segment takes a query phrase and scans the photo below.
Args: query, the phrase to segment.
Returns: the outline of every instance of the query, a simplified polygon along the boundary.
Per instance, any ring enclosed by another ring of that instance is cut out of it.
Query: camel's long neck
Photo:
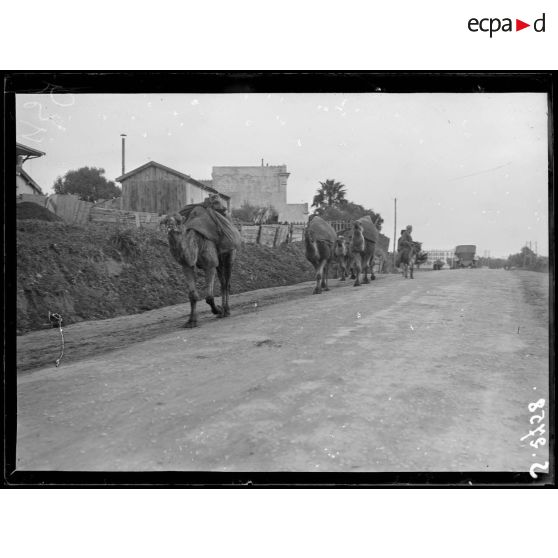
[[[307,256],[312,259],[319,259],[319,253],[317,245],[313,235],[312,231],[306,229],[305,236],[305,243]]]
[[[205,239],[198,233],[195,230],[191,229],[184,232],[173,231],[169,231],[168,237],[170,250],[173,256],[181,265],[189,267],[194,267],[197,262],[200,249]]]

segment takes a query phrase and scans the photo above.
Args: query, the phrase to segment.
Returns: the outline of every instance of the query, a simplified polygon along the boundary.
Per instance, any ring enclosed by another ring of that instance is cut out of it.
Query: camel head
[[[180,232],[184,219],[180,214],[177,213],[169,215],[163,215],[159,221],[159,225],[160,229],[168,233],[173,232]]]
[[[358,235],[359,234],[363,234],[364,229],[362,223],[358,221],[355,221],[354,224],[354,233]]]
[[[334,252],[335,256],[345,256],[347,253],[348,248],[347,247],[347,243],[346,239],[342,236],[338,236],[335,243]]]
[[[359,221],[355,221],[354,226],[351,244],[353,251],[360,251],[364,250],[365,244],[364,236],[363,231],[364,233],[363,225]]]

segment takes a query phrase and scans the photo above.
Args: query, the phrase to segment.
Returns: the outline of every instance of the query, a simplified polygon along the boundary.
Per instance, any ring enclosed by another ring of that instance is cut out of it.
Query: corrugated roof
[[[115,181],[121,182],[142,171],[149,167],[155,167],[175,175],[209,192],[219,194],[222,198],[230,199],[230,197],[199,181],[181,172],[161,164],[154,161],[149,161],[149,162],[116,178]]]

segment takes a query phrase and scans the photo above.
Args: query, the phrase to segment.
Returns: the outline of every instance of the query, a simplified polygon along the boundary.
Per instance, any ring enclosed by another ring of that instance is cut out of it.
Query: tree
[[[74,194],[78,196],[80,200],[92,202],[120,197],[122,193],[120,188],[112,181],[108,181],[104,176],[105,170],[101,168],[89,167],[83,167],[76,170],[70,170],[62,177],[59,176],[54,183],[54,192],[57,194]]]
[[[539,271],[548,272],[548,257],[538,256],[528,247],[524,245],[519,253],[508,256],[507,267],[512,267],[528,269],[534,271]]]
[[[324,182],[320,182],[321,185],[313,199],[312,207],[315,207],[314,214],[319,216],[328,221],[353,221],[369,215],[379,231],[382,227],[383,219],[380,214],[365,208],[361,205],[350,201],[346,198],[346,186],[341,183],[331,179],[329,179]]]
[[[248,202],[244,201],[240,208],[233,209],[231,213],[232,217],[238,221],[245,223],[276,223],[278,220],[278,212],[270,205],[266,207],[252,205]]]
[[[372,221],[376,223],[376,227],[380,231],[382,227],[383,219],[379,213],[377,213],[370,209],[366,209],[361,205],[348,201],[346,201],[340,205],[336,205],[324,208],[319,214],[323,219],[330,221],[353,221],[365,216],[371,216]],[[317,210],[315,213],[318,214]]]
[[[329,207],[337,205],[342,205],[347,202],[345,198],[346,194],[345,185],[332,179],[328,179],[324,182],[320,182],[321,185],[313,199],[312,207],[316,207],[315,214],[319,214]]]

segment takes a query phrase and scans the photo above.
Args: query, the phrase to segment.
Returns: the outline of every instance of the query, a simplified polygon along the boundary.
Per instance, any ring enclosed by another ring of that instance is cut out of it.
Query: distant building
[[[293,204],[287,204],[287,180],[290,174],[287,170],[286,165],[273,166],[265,165],[259,166],[215,166],[212,170],[211,186],[224,194],[230,196],[231,209],[238,209],[245,203],[260,207],[273,207],[277,213],[279,222],[307,222],[309,212],[307,203]],[[201,181],[207,184],[210,181]]]
[[[217,191],[212,187],[185,174],[153,161],[139,167],[115,179],[122,184],[121,209],[131,211],[156,213],[160,215],[176,212],[186,205],[193,203],[201,203],[210,194],[218,194],[226,206],[230,209],[230,197]]]
[[[33,178],[23,169],[23,165],[28,159],[37,158],[45,155],[44,152],[34,149],[19,143],[16,143],[16,196],[23,194],[44,195],[41,188]]]
[[[422,250],[428,254],[428,258],[426,262],[421,267],[428,268],[432,268],[435,261],[440,260],[444,262],[444,267],[448,268],[452,267],[453,262],[455,259],[455,249],[428,249],[423,246]]]

